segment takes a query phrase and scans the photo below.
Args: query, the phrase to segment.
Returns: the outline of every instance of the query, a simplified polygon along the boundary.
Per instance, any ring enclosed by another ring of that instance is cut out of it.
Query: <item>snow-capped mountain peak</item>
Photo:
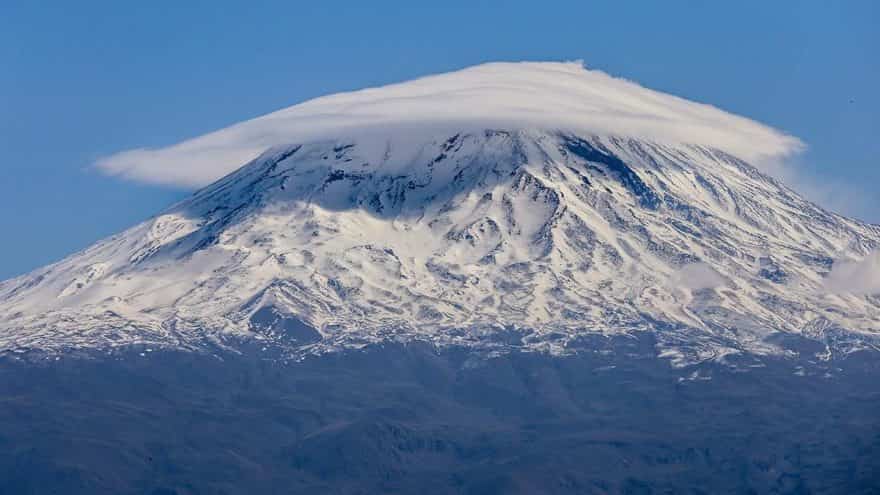
[[[634,130],[629,136],[612,127],[584,129],[556,114],[572,94],[536,87],[533,101],[560,100],[548,107],[548,122],[528,120],[506,127],[480,127],[476,118],[452,131],[444,113],[435,127],[424,120],[407,130],[382,118],[384,106],[375,107],[376,123],[370,128],[366,100],[419,110],[422,104],[418,91],[436,76],[403,85],[323,98],[147,156],[146,162],[166,156],[186,157],[183,148],[207,149],[199,160],[215,156],[214,142],[228,138],[232,148],[278,124],[273,139],[285,137],[292,119],[333,120],[327,109],[364,118],[359,132],[274,143],[249,163],[151,219],[56,264],[0,284],[0,351],[98,349],[137,344],[191,348],[238,339],[278,343],[297,352],[321,351],[392,339],[498,348],[512,347],[561,352],[576,351],[588,335],[655,332],[659,354],[682,364],[740,353],[790,353],[786,338],[818,341],[829,353],[876,347],[880,330],[880,298],[829,291],[828,279],[836,260],[865,257],[880,246],[880,228],[831,214],[813,205],[737,156],[734,141],[691,142]],[[565,64],[534,64],[522,70],[541,73],[552,88],[575,85],[566,77],[604,78],[612,88],[625,87],[661,106],[674,102],[692,125],[706,112],[719,122],[723,113]],[[527,86],[507,64],[465,70],[458,78],[485,82],[477,95],[516,92]],[[721,128],[730,135],[755,136],[756,153],[787,150],[791,138],[732,115]],[[602,116],[621,111],[614,90],[603,88],[611,101]],[[534,114],[538,109],[525,92],[522,106]],[[644,115],[653,107],[636,99],[633,107]],[[599,104],[573,99],[572,108]],[[448,115],[467,114],[453,105]],[[701,137],[713,135],[708,121]]]

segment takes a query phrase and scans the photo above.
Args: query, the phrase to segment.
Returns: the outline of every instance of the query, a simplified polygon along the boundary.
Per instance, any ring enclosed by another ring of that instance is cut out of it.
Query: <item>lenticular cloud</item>
[[[328,139],[378,142],[404,149],[408,139],[424,142],[425,133],[451,133],[489,128],[513,130],[526,128],[629,137],[654,141],[696,144],[718,148],[755,163],[792,153],[803,147],[799,140],[756,122],[712,107],[655,91],[596,70],[586,70],[580,62],[554,63],[491,63],[387,86],[321,97],[164,148],[127,150],[99,160],[96,165],[103,172],[145,182],[200,187],[230,172],[273,146]]]

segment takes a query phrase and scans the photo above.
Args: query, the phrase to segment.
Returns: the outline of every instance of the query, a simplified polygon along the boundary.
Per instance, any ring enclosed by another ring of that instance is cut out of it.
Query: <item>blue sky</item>
[[[319,95],[402,80],[494,60],[584,60],[588,66],[637,81],[645,86],[706,103],[764,122],[804,139],[810,150],[797,158],[797,166],[811,179],[808,194],[829,208],[880,223],[879,183],[880,77],[880,4],[872,1],[712,2],[450,2],[186,2],[26,2],[3,3],[0,24],[0,280],[61,258],[151,215],[190,191],[143,185],[103,176],[89,166],[96,159],[128,148],[164,146]]]

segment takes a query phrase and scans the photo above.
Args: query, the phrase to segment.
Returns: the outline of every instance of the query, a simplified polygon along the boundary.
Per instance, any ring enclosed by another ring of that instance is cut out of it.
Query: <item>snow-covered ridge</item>
[[[164,148],[129,150],[100,160],[96,165],[106,172],[148,182],[203,186],[239,167],[273,146],[330,139],[356,142],[362,148],[394,138],[396,147],[392,156],[401,164],[408,164],[422,144],[434,136],[494,129],[519,130],[530,129],[559,130],[582,135],[618,136],[672,144],[693,144],[721,150],[753,163],[799,150],[801,141],[756,122],[704,105],[645,88],[634,83],[583,67],[581,62],[560,63],[491,63],[387,86],[321,97]],[[378,159],[385,150],[377,148],[371,158]]]

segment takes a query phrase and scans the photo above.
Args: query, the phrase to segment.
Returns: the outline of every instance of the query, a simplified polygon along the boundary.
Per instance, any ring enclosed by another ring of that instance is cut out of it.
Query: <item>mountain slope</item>
[[[7,330],[0,341],[5,349],[109,346],[122,344],[195,345],[208,336],[234,335],[273,338],[255,331],[250,317],[265,306],[295,317],[321,333],[323,347],[396,338],[428,338],[439,343],[483,342],[504,326],[521,329],[527,346],[561,352],[584,332],[662,331],[665,354],[689,361],[741,351],[764,353],[782,352],[772,339],[779,332],[824,340],[839,329],[856,349],[873,343],[880,321],[877,298],[828,295],[823,281],[836,258],[865,254],[880,245],[880,229],[824,212],[731,154],[695,145],[668,145],[615,137],[575,136],[556,132],[487,130],[481,133],[431,138],[406,167],[387,167],[349,142],[319,142],[274,149],[234,173],[148,221],[49,268],[3,284],[0,294]]]

